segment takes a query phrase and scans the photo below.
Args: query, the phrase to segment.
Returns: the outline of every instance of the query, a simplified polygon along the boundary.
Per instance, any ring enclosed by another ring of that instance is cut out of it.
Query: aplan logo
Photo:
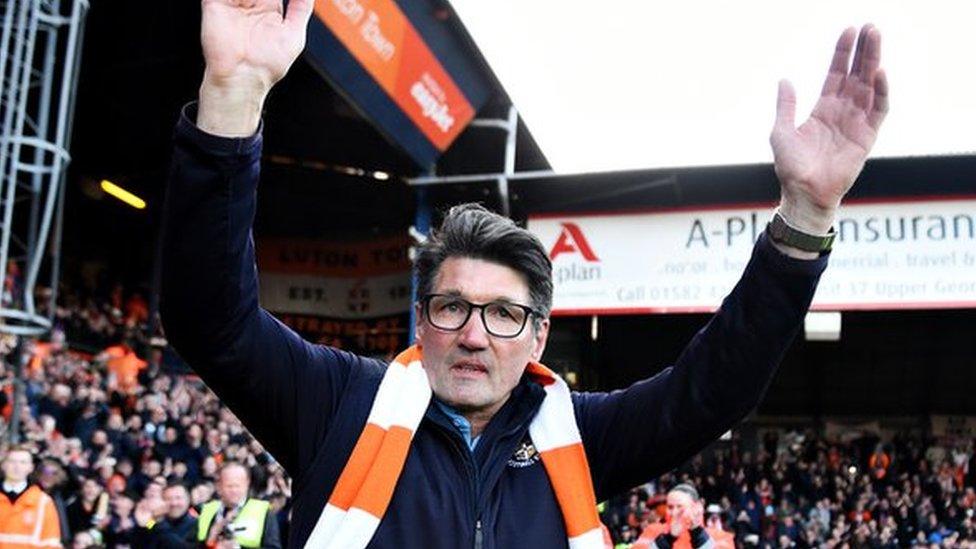
[[[450,113],[445,94],[435,80],[428,73],[424,73],[418,81],[414,82],[410,89],[410,94],[421,108],[423,117],[430,119],[443,133],[449,132],[455,123],[455,119]]]
[[[601,266],[591,264],[600,262],[592,247],[577,224],[570,222],[560,222],[562,229],[549,253],[550,258],[554,264],[560,255],[567,254],[574,256],[569,263],[554,267],[554,280],[556,284],[573,281],[583,282],[601,279]]]

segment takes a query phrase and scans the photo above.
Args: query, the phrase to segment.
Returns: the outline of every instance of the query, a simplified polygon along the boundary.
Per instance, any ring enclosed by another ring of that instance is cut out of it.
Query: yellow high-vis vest
[[[270,504],[266,501],[249,498],[239,513],[231,523],[234,533],[234,540],[243,548],[256,548],[261,546],[263,532]],[[203,506],[198,521],[198,529],[197,540],[201,542],[206,541],[210,527],[221,505],[219,499],[207,503]]]

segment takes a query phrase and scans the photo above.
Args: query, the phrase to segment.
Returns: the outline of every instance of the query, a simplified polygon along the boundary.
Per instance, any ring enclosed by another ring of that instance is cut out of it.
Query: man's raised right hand
[[[307,23],[312,12],[314,0],[289,0],[286,14],[281,0],[202,0],[201,40],[206,66],[201,88],[197,125],[208,133],[229,137],[241,137],[253,134],[259,123],[264,100],[271,87],[284,76],[304,47]]]

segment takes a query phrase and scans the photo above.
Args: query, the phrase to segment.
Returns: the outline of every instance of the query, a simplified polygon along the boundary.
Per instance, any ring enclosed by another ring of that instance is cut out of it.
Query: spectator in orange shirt
[[[109,388],[128,395],[138,387],[138,375],[141,370],[146,368],[148,364],[145,360],[140,359],[132,348],[125,344],[121,344],[108,347],[96,357],[96,360],[105,360],[109,373]]]

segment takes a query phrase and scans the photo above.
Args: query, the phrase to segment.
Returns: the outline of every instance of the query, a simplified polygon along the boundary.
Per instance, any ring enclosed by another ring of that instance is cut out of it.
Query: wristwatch
[[[816,235],[807,233],[793,227],[776,211],[767,226],[767,233],[774,242],[805,251],[822,254],[831,251],[837,233],[833,228],[825,235]]]

